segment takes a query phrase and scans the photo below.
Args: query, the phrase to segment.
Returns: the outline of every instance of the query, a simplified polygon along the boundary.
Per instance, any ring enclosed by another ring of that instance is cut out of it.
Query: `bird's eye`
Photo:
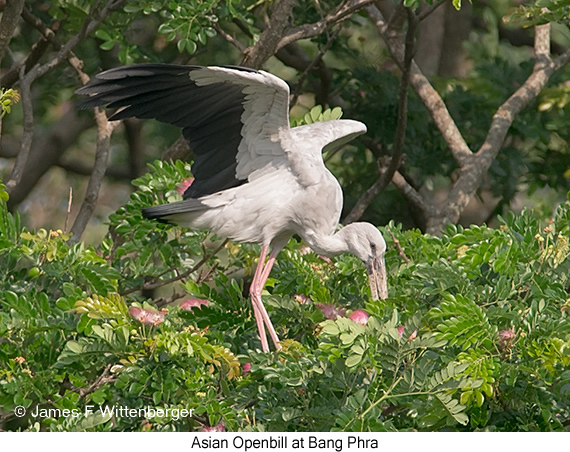
[[[370,245],[371,251],[375,252],[376,250],[376,244],[371,242]]]

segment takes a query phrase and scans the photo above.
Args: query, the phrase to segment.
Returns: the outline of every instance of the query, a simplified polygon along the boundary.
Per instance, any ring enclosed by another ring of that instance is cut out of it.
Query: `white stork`
[[[144,119],[151,118],[181,127],[195,157],[192,170],[195,180],[185,191],[183,201],[150,207],[143,210],[144,216],[188,227],[207,229],[235,241],[261,244],[262,249],[250,289],[252,303],[263,351],[269,351],[266,328],[276,348],[280,349],[279,340],[262,302],[261,294],[277,255],[293,235],[297,234],[318,254],[330,257],[346,252],[352,253],[364,262],[368,270],[372,299],[387,298],[386,273],[384,259],[386,244],[378,229],[369,223],[352,223],[336,232],[342,208],[342,191],[338,182],[323,164],[322,151],[342,145],[367,130],[363,123],[351,120],[334,120],[290,128],[289,121],[289,87],[284,81],[266,72],[231,66],[216,67],[144,64],[116,68],[97,74],[96,79],[76,92],[93,96],[81,104],[81,109],[105,105],[111,108],[120,108],[109,120],[118,120],[131,117]]]

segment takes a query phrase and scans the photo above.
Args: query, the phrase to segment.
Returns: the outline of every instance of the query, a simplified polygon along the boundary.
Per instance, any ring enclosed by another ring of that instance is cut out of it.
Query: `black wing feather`
[[[117,120],[132,117],[143,119],[153,119],[181,127],[184,136],[189,142],[195,158],[192,170],[195,180],[183,195],[185,199],[196,198],[240,185],[247,181],[236,179],[237,153],[241,140],[243,105],[244,100],[243,87],[234,84],[221,82],[199,87],[190,79],[190,72],[202,68],[198,66],[187,66],[152,64],[144,64],[115,68],[97,75],[95,80],[76,91],[80,94],[92,94],[90,98],[80,104],[79,108],[87,109],[105,105],[111,108],[123,108],[111,116],[109,120]],[[250,69],[231,66],[232,69],[256,72]]]

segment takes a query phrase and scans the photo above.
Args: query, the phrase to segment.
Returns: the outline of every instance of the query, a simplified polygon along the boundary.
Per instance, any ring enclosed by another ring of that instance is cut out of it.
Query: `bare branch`
[[[24,4],[24,0],[10,0],[6,5],[2,14],[2,17],[0,21],[0,61],[2,61],[5,52],[12,38],[20,17]]]
[[[327,29],[345,20],[355,13],[371,4],[375,0],[350,0],[342,2],[336,9],[321,20],[312,24],[307,24],[294,28],[281,38],[276,48],[277,50],[296,41],[320,35]]]
[[[110,140],[112,132],[120,123],[119,121],[110,123],[104,111],[99,107],[95,110],[95,115],[97,126],[97,132],[96,153],[93,171],[89,179],[88,185],[85,197],[71,230],[72,234],[71,241],[77,243],[80,239],[95,209],[103,179],[107,168],[107,164],[110,146]]]
[[[161,160],[167,161],[184,160],[188,158],[191,153],[188,141],[181,135],[170,147],[165,150],[161,156]]]
[[[411,62],[410,82],[428,110],[435,123],[454,156],[459,165],[462,166],[469,162],[473,155],[451,116],[440,96],[427,79],[414,61]],[[396,63],[402,68],[404,58],[404,37],[399,33],[394,33],[387,23],[379,9],[374,6],[369,6],[367,11],[374,22],[387,45]]]
[[[80,388],[73,385],[70,381],[67,375],[64,379],[61,385],[61,391],[69,390],[75,392],[79,394],[80,398],[83,398],[99,389],[101,387],[108,383],[116,381],[116,377],[110,375],[110,371],[113,365],[108,364],[103,371],[99,377],[97,377],[95,381],[86,388]]]
[[[436,234],[449,222],[456,223],[461,213],[479,186],[481,181],[500,149],[511,125],[516,115],[538,95],[554,72],[570,61],[570,49],[552,62],[549,52],[549,26],[541,26],[535,28],[535,53],[537,58],[533,72],[527,80],[495,113],[486,140],[476,154],[471,151],[463,138],[440,96],[433,88],[416,64],[412,61],[410,82],[429,111],[435,123],[460,167],[459,176],[440,210],[421,207],[427,217],[427,231]],[[396,62],[402,67],[404,51],[402,33],[394,33],[394,29],[390,28],[392,20],[388,23],[378,8],[371,6],[367,10],[385,41]],[[415,197],[415,203],[419,205],[423,204],[421,197]]]
[[[129,289],[120,294],[124,296],[140,290],[152,290],[163,286],[183,279],[195,272],[204,265],[207,261],[218,253],[229,241],[229,239],[225,239],[215,250],[208,254],[205,254],[203,258],[191,268],[180,274],[166,280],[160,280],[161,275],[155,277],[150,281],[145,282],[142,286]]]
[[[119,7],[127,1],[125,0],[109,0],[105,6],[99,12],[99,6],[102,2],[102,0],[98,0],[95,4],[86,18],[79,32],[62,45],[57,54],[46,63],[39,67],[37,73],[36,78],[40,77],[55,67],[68,58],[70,53],[74,47],[82,41],[84,37],[90,35],[108,16],[113,10]]]
[[[417,16],[417,20],[420,22],[424,20],[428,17],[437,9],[441,6],[445,4],[447,2],[444,0],[440,0],[419,12]]]
[[[10,178],[6,184],[7,193],[11,194],[22,178],[31,148],[33,137],[34,118],[33,113],[33,106],[31,96],[31,84],[35,77],[37,66],[26,76],[24,75],[25,67],[22,67],[20,71],[20,91],[22,103],[22,107],[24,116],[24,124],[20,150],[16,159]]]
[[[570,63],[570,49],[568,50],[567,50],[553,61],[553,64],[554,72],[558,71],[560,69],[569,63]]]
[[[110,140],[113,130],[122,122],[118,121],[111,123],[107,120],[107,116],[102,108],[99,107],[95,109],[95,118],[97,127],[96,153],[93,171],[90,176],[85,197],[79,212],[71,229],[72,236],[70,241],[77,243],[80,239],[95,209],[99,194],[100,189],[107,167],[108,156],[110,147]],[[76,57],[70,55],[69,62],[75,70],[79,78],[84,84],[89,81],[89,77],[83,71],[83,62]]]
[[[407,119],[408,92],[410,81],[410,72],[412,60],[414,54],[415,40],[414,36],[417,22],[411,9],[407,8],[408,22],[408,28],[406,33],[404,63],[400,83],[398,113],[398,121],[395,135],[393,156],[387,169],[381,173],[379,178],[360,198],[354,207],[345,219],[345,223],[350,223],[358,220],[363,214],[375,197],[389,184],[400,165],[404,147]]]
[[[57,165],[68,150],[75,145],[79,136],[87,129],[92,127],[94,123],[93,119],[87,115],[78,115],[75,109],[63,103],[60,110],[68,109],[63,115],[45,131],[35,134],[22,178],[12,191],[8,203],[8,208],[12,210],[27,197],[40,179],[53,165]],[[5,137],[2,148],[2,156],[6,158],[16,158],[20,150],[19,140],[14,138],[9,140]]]
[[[433,207],[428,204],[418,191],[414,189],[402,175],[399,171],[396,171],[393,176],[392,181],[396,187],[413,205],[422,211],[426,215],[431,211],[433,211]]]
[[[57,38],[55,32],[59,27],[60,22],[58,21],[55,22],[55,28],[52,23],[52,27],[48,27],[41,19],[33,15],[31,11],[25,6],[22,12],[22,17],[26,23],[28,23],[39,31],[44,39],[52,44],[57,49],[61,47],[61,44]]]
[[[68,231],[69,218],[70,218],[71,211],[73,199],[73,191],[71,186],[70,185],[69,192],[68,203],[64,225],[64,230],[63,228],[64,233],[67,233]]]
[[[93,171],[93,167],[76,160],[69,160],[67,161],[60,161],[54,164],[68,172],[83,176],[90,176]],[[133,179],[130,167],[124,166],[112,166],[106,170],[105,176],[112,179],[129,182]]]
[[[338,27],[334,32],[332,36],[327,40],[327,42],[323,48],[319,50],[317,54],[307,66],[299,77],[295,91],[293,94],[290,104],[295,105],[300,94],[305,80],[309,73],[313,68],[321,63],[324,55],[329,49],[334,41],[338,36],[341,30],[341,27]]]
[[[49,43],[41,37],[33,44],[28,55],[25,59],[14,66],[2,76],[2,86],[5,88],[11,88],[20,78],[19,76],[21,67],[25,67],[25,72],[29,71],[38,63],[49,47]]]
[[[66,58],[70,58],[70,62],[79,64],[79,60],[72,55],[71,51],[84,37],[92,32],[110,13],[114,8],[121,4],[127,0],[109,1],[99,14],[96,12],[102,0],[98,0],[92,10],[92,14],[89,15],[84,22],[80,32],[71,38],[50,61],[40,66],[36,65],[24,77],[24,73],[26,69],[25,65],[20,68],[20,81],[22,93],[22,100],[24,115],[24,129],[21,147],[10,179],[7,184],[7,190],[10,194],[21,181],[28,158],[33,136],[33,108],[30,91],[32,83],[38,78],[42,76]],[[45,28],[46,36],[53,38]],[[97,16],[91,20],[91,15]]]
[[[389,227],[387,229],[400,255],[404,261],[404,262],[409,263],[410,259],[405,255],[398,239],[397,239]]]
[[[551,63],[550,44],[550,24],[543,25],[535,26],[534,52],[535,50],[535,65],[534,70],[540,69],[540,66]]]
[[[242,65],[248,67],[257,69],[270,57],[279,49],[278,45],[291,16],[292,10],[296,3],[296,0],[280,0],[273,9],[272,14],[267,27],[260,36],[259,40],[252,46],[245,50]]]
[[[227,41],[235,47],[243,54],[247,51],[247,47],[231,35],[224,30],[223,29],[217,22],[213,26],[217,33],[221,36]]]
[[[314,58],[310,58],[306,52],[296,42],[280,49],[275,55],[278,59],[286,65],[294,68],[303,73],[310,67],[313,68],[309,71],[319,78],[319,83],[314,87],[315,95],[315,103],[322,105],[337,105],[346,110],[346,103],[338,94],[334,94],[331,99],[330,89],[332,81],[332,75],[324,60],[320,57],[318,63]],[[294,100],[292,100],[290,105],[294,105]],[[329,156],[334,154],[330,152]],[[333,41],[328,41],[332,44]]]
[[[549,25],[535,26],[535,49],[536,59],[533,71],[524,83],[501,105],[493,116],[492,122],[485,140],[476,154],[476,158],[468,164],[461,168],[459,177],[453,186],[438,217],[428,218],[428,232],[437,233],[448,223],[456,223],[461,213],[479,186],[484,176],[499,152],[502,146],[509,129],[517,115],[541,92],[554,72],[570,62],[570,49],[554,60],[551,59],[546,41],[549,41]]]

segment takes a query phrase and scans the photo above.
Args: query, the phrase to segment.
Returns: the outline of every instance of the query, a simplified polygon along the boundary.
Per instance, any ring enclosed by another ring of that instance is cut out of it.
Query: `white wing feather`
[[[249,178],[252,173],[265,167],[269,164],[277,166],[287,163],[286,150],[282,147],[279,137],[283,131],[289,131],[289,86],[282,80],[264,71],[250,72],[222,67],[208,67],[190,72],[190,77],[196,85],[203,86],[214,83],[226,82],[245,86],[242,91],[245,95],[244,110],[241,119],[243,124],[242,133],[243,139],[238,149],[236,175],[239,180]]]

